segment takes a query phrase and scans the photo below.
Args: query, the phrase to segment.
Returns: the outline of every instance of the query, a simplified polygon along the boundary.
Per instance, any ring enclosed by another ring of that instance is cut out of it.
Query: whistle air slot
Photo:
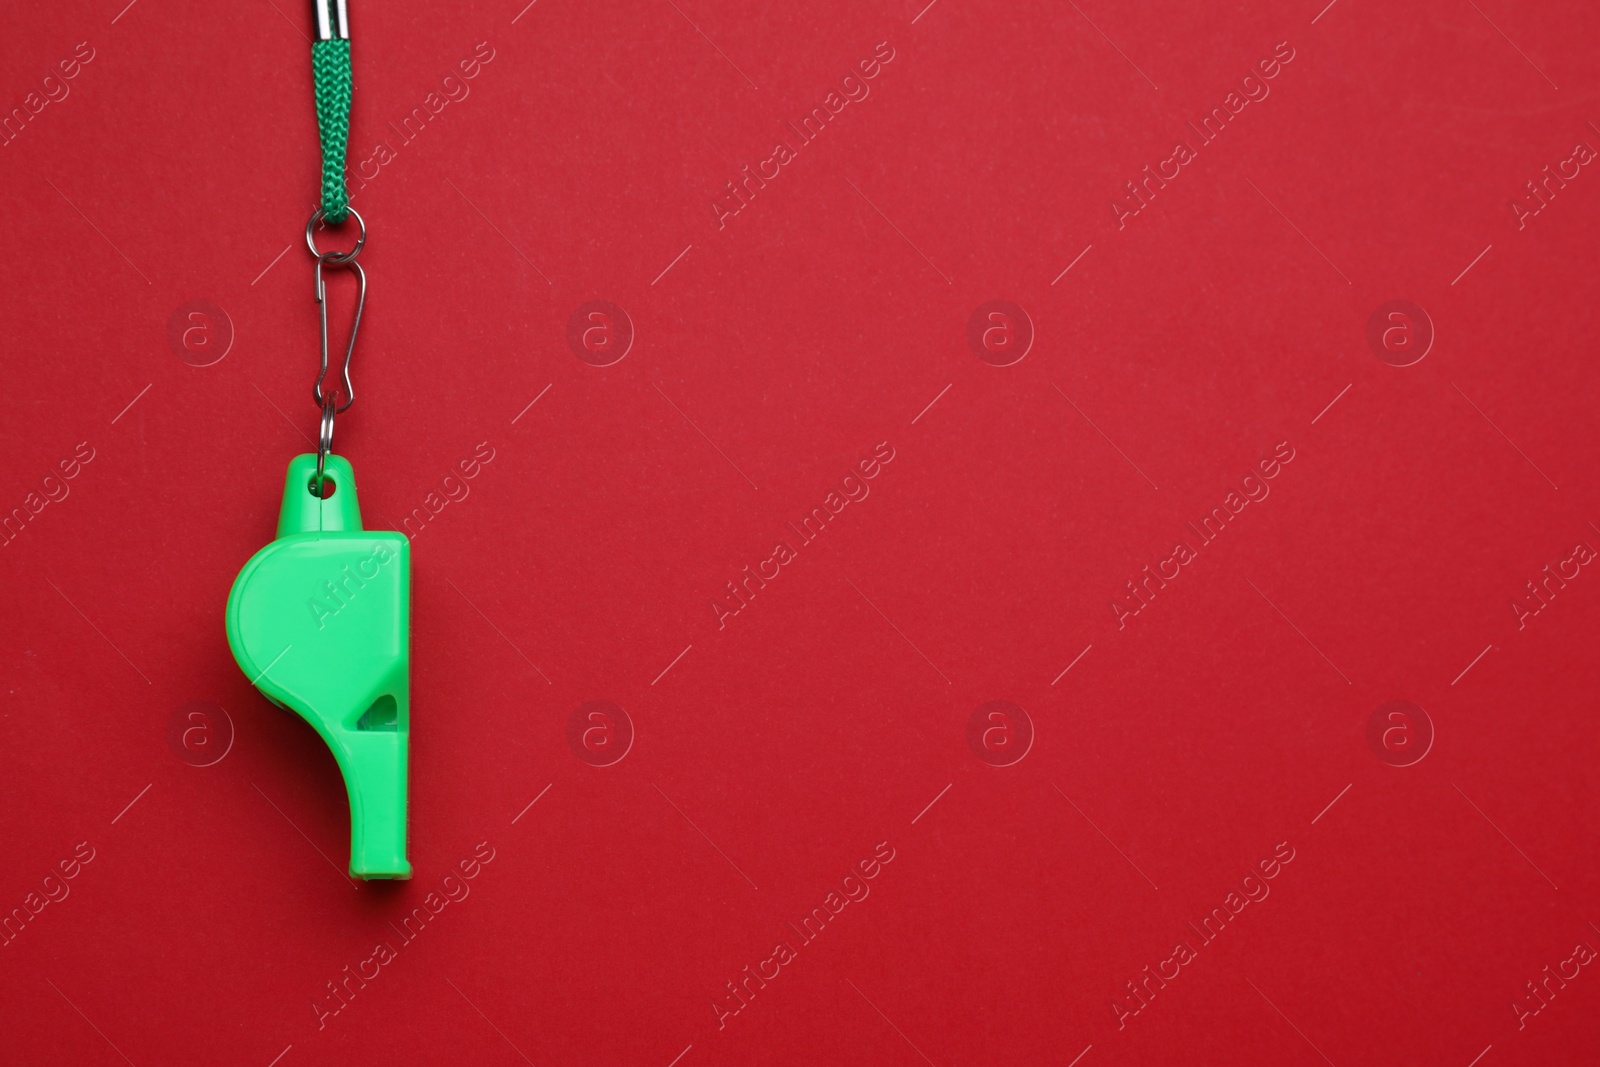
[[[362,731],[398,731],[398,710],[396,702],[392,696],[385,695],[378,698],[357,721],[356,729]]]

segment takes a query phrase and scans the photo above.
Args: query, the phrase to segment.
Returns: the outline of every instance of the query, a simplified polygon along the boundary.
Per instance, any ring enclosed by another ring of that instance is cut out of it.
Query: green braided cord
[[[349,199],[344,177],[352,92],[352,76],[349,41],[345,39],[317,40],[312,46],[315,98],[323,160],[322,173],[322,210],[326,223],[337,225],[347,217]]]

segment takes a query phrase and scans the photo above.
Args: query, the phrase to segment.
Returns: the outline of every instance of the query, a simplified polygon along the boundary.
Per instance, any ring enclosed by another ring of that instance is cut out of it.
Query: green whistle
[[[347,460],[329,454],[324,471],[332,491],[320,496],[313,488],[318,456],[302,453],[289,463],[276,539],[249,559],[231,588],[226,615],[226,633],[236,661],[255,686],[274,704],[293,710],[313,726],[333,752],[345,780],[351,811],[351,875],[365,879],[407,879],[413,871],[406,857],[408,787],[410,597],[410,543],[401,532],[363,532],[352,468]]]

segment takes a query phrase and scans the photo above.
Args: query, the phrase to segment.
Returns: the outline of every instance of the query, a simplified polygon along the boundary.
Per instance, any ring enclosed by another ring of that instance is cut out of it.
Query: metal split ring
[[[323,252],[317,247],[314,237],[314,228],[325,219],[323,210],[319,207],[313,212],[306,226],[305,235],[307,246],[313,256],[332,265],[341,265],[352,263],[359,255],[363,249],[367,238],[367,229],[361,215],[352,207],[348,208],[348,214],[355,219],[359,228],[358,237],[353,247],[345,252]]]
[[[324,496],[325,463],[327,455],[331,453],[336,408],[334,398],[330,392],[323,403],[317,455],[317,468],[311,487],[312,493],[320,498]]]

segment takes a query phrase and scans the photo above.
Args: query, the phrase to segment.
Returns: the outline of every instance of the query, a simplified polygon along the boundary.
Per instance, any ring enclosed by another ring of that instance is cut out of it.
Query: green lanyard
[[[332,226],[342,223],[348,214],[349,200],[344,177],[353,84],[346,0],[315,0],[318,39],[311,44],[315,99],[323,158],[321,210],[325,221]]]
[[[313,0],[318,36],[312,45],[314,93],[322,152],[321,202],[306,225],[306,242],[316,260],[315,289],[321,323],[321,363],[312,395],[322,412],[315,483],[322,486],[326,458],[331,451],[334,416],[344,412],[353,402],[350,367],[365,301],[366,276],[357,259],[366,242],[366,227],[359,213],[352,210],[344,177],[353,84],[346,0]],[[358,287],[355,311],[340,374],[343,382],[324,389],[329,373],[329,330],[324,275],[327,269],[344,269],[355,275]],[[319,225],[337,226],[353,215],[360,233],[352,248],[343,252],[321,250],[316,244],[315,231]]]

